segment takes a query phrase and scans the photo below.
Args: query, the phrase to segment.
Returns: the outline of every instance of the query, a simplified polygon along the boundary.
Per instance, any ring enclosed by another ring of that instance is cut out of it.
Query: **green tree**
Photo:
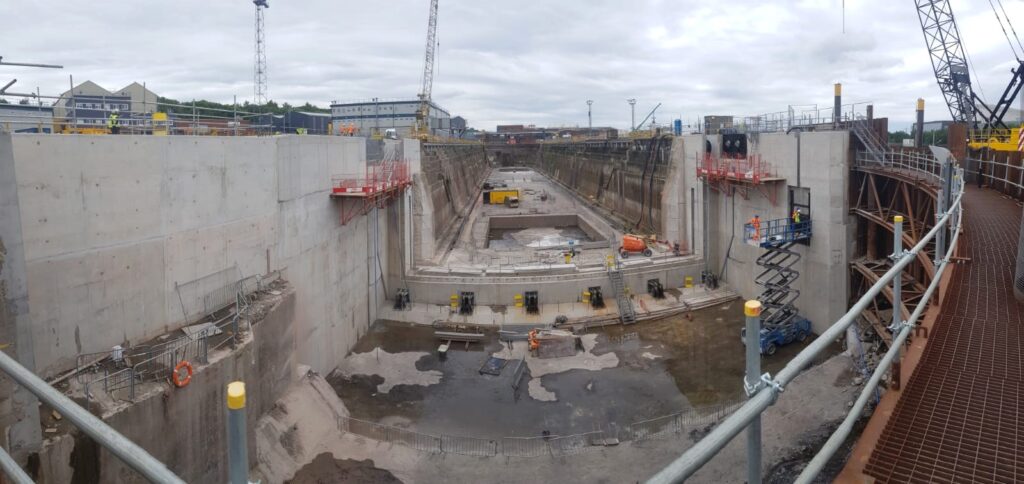
[[[889,143],[900,144],[906,139],[913,138],[910,134],[905,131],[889,132]]]
[[[245,101],[236,107],[231,104],[226,104],[203,100],[189,101],[180,101],[170,98],[158,97],[159,111],[183,115],[193,115],[193,104],[197,117],[230,117],[233,112],[250,113],[257,113],[281,115],[291,110],[297,110],[322,113],[330,113],[330,109],[317,107],[307,102],[297,109],[286,102],[280,105],[272,100],[261,106]]]

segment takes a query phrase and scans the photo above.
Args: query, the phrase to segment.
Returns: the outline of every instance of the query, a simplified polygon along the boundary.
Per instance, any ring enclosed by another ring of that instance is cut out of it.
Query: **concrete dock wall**
[[[77,354],[106,351],[115,344],[138,343],[194,320],[211,303],[205,296],[244,277],[282,270],[297,292],[296,339],[303,361],[318,371],[328,371],[340,361],[375,316],[374,297],[384,298],[380,274],[388,272],[389,258],[375,258],[374,246],[387,247],[387,212],[358,217],[342,227],[339,220],[341,202],[329,197],[332,174],[364,172],[365,147],[363,138],[303,136],[237,137],[54,136],[25,134],[12,136],[21,210],[35,358],[38,371],[47,376],[72,367]]]
[[[277,400],[282,397],[295,377],[297,353],[295,348],[297,304],[295,291],[286,287],[260,321],[254,323],[253,332],[235,350],[225,347],[211,353],[209,365],[199,365],[188,386],[179,389],[164,383],[148,383],[140,386],[135,402],[102,413],[104,421],[166,465],[186,482],[226,482],[228,477],[228,447],[226,427],[226,386],[233,381],[244,381],[246,385],[246,410],[250,463],[256,465],[255,426],[260,417],[270,411]],[[144,479],[115,456],[80,434],[72,433],[50,438],[40,455],[40,471],[35,480],[41,483],[95,482],[144,483]]]
[[[0,133],[0,342],[4,343],[3,351],[30,370],[34,369],[34,363],[29,299],[21,222],[21,211],[16,183],[16,173],[11,135]],[[28,454],[37,450],[41,442],[38,401],[29,391],[12,381],[4,374],[0,374],[0,429],[4,429],[3,447],[17,460],[24,461]]]
[[[616,144],[592,143],[545,144],[537,146],[541,156],[519,153],[523,159],[518,164],[532,167],[571,189],[583,198],[591,201],[604,210],[606,216],[618,222],[619,227],[628,231],[663,234],[662,199],[669,167],[672,145],[669,139],[643,140],[634,143],[622,141]],[[516,157],[514,149],[505,158]]]
[[[847,299],[849,244],[852,239],[849,232],[854,227],[849,213],[848,190],[850,139],[847,131],[823,131],[787,134],[775,133],[752,135],[749,141],[749,153],[760,154],[764,162],[769,163],[784,181],[768,182],[762,186],[775,196],[775,204],[758,189],[749,190],[746,198],[740,193],[731,196],[716,190],[708,190],[709,232],[711,269],[745,298],[756,298],[762,290],[753,282],[759,268],[754,262],[765,250],[743,242],[743,225],[757,213],[763,221],[789,217],[789,185],[810,188],[810,217],[813,223],[813,235],[809,246],[796,245],[795,249],[803,257],[794,268],[800,272],[800,277],[793,287],[802,292],[796,304],[802,315],[810,319],[816,332],[822,331],[847,311]],[[704,188],[696,176],[696,162],[703,153],[701,135],[683,136],[683,145],[695,148],[693,154],[685,152],[684,184],[694,187],[698,202]],[[703,236],[702,207],[697,205],[694,236],[699,244]],[[719,136],[707,136],[714,150],[718,150],[720,142]]]
[[[414,261],[430,263],[452,239],[476,202],[482,185],[490,169],[486,152],[481,144],[427,144],[414,154],[410,149],[405,150],[407,158],[417,158],[412,164],[415,184],[412,191],[413,235]]]

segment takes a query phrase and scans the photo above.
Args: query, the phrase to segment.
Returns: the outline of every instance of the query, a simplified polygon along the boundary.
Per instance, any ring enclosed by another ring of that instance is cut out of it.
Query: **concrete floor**
[[[338,432],[336,427],[323,423],[348,412],[329,389],[303,383],[279,402],[279,411],[263,419],[272,421],[277,432],[256,431],[260,450],[257,454],[262,477],[268,482],[282,482],[294,478],[299,482],[333,482],[359,475],[370,475],[380,479],[396,478],[405,483],[458,482],[529,483],[541,482],[592,483],[639,482],[649,477],[681,454],[707,431],[703,426],[685,428],[683,432],[659,439],[626,442],[615,447],[601,447],[575,456],[524,458],[494,457],[490,458],[420,452],[405,446],[381,442],[358,435]],[[849,356],[841,354],[807,370],[791,383],[775,405],[767,410],[763,417],[764,434],[763,471],[767,482],[791,482],[793,474],[776,472],[781,465],[797,472],[810,453],[847,410],[847,403],[856,397],[860,387],[852,385],[854,374]],[[687,482],[743,482],[745,478],[745,439],[740,435]]]
[[[567,358],[543,359],[526,356],[527,371],[517,395],[511,387],[516,361],[526,353],[526,342],[514,342],[511,350],[497,339],[497,328],[486,329],[486,341],[465,346],[456,343],[442,361],[435,351],[439,343],[430,326],[384,321],[377,322],[357,344],[352,353],[328,378],[353,417],[435,433],[492,438],[507,436],[536,436],[545,431],[558,434],[580,433],[630,423],[683,411],[742,399],[743,348],[738,336],[744,321],[739,300],[693,312],[692,320],[682,315],[626,327],[618,325],[592,329],[581,338],[585,350]],[[793,343],[764,361],[766,371],[777,372],[803,345]],[[510,359],[500,376],[482,375],[477,371],[490,355]],[[525,332],[531,326],[507,327]]]
[[[570,239],[574,240],[578,255],[572,260],[575,265],[602,264],[618,245],[621,235],[602,217],[563,188],[540,173],[527,169],[513,171],[493,170],[487,179],[494,183],[505,183],[510,188],[518,188],[521,192],[519,208],[481,203],[479,199],[453,248],[442,256],[439,266],[484,268],[508,265],[564,264],[564,255]],[[578,227],[538,227],[501,231],[489,230],[488,219],[495,216],[526,215],[577,214],[585,218],[595,232],[588,235]],[[665,245],[652,248],[658,256],[670,251]]]

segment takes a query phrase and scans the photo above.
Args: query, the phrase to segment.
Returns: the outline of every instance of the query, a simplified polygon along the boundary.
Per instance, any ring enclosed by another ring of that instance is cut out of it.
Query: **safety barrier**
[[[44,381],[5,353],[0,351],[0,371],[26,389],[60,414],[95,442],[111,453],[151,483],[185,483],[163,464],[139,446],[125,437],[109,425]],[[4,449],[0,448],[0,466],[11,482],[33,482]]]
[[[629,428],[629,432],[633,440],[643,440],[665,438],[682,432],[687,428],[707,426],[718,421],[739,407],[743,403],[731,403],[718,405],[702,409],[699,413],[691,412],[681,412],[665,416],[633,423]]]
[[[941,165],[930,155],[914,151],[891,150],[882,153],[883,161],[877,161],[872,153],[865,151],[858,151],[854,161],[857,167],[878,167],[905,172],[917,177],[922,177],[938,183],[941,169]]]
[[[639,441],[682,434],[689,427],[705,426],[716,422],[742,403],[730,403],[699,409],[695,409],[634,423],[628,426],[626,431],[618,432],[613,425],[609,430],[599,430],[577,434],[528,437],[505,437],[493,439],[442,434],[438,435],[424,433],[350,417],[339,417],[338,427],[342,431],[385,443],[401,445],[418,451],[437,454],[443,453],[484,457],[500,456],[526,458],[570,456],[598,450],[625,441]]]
[[[799,476],[797,482],[806,483],[814,480],[852,431],[881,379],[895,359],[938,286],[954,252],[961,228],[962,199],[964,190],[964,174],[946,150],[933,147],[933,152],[944,160],[922,160],[924,155],[901,157],[887,156],[878,161],[873,152],[870,160],[858,156],[858,162],[886,165],[897,170],[909,170],[921,176],[939,179],[948,198],[939,196],[939,205],[936,209],[938,219],[934,227],[910,250],[903,250],[901,237],[895,237],[897,247],[892,257],[893,265],[845,314],[798,354],[776,375],[764,374],[749,390],[749,399],[695,445],[647,481],[653,483],[681,482],[690,477],[727,445],[730,441],[756,421],[756,432],[760,433],[760,415],[782,395],[783,389],[811,364],[816,357],[842,334],[892,281],[898,292],[900,274],[932,240],[936,240],[937,249],[936,274],[910,318],[893,324],[893,343],[880,362],[844,421]],[[748,447],[748,474],[755,475],[760,474],[760,449]],[[947,249],[943,244],[947,229],[953,235]],[[901,219],[895,222],[897,235],[902,223]],[[941,167],[938,176],[931,166]],[[948,207],[943,200],[950,200]]]
[[[74,374],[78,383],[82,384],[87,401],[93,398],[93,390],[100,389],[112,397],[117,390],[128,389],[127,400],[134,400],[136,383],[165,380],[179,362],[188,361],[204,364],[208,362],[209,352],[237,339],[240,334],[239,322],[247,313],[252,294],[263,290],[266,284],[280,278],[280,272],[276,271],[266,276],[251,276],[239,279],[224,286],[230,290],[230,296],[221,294],[205,299],[209,305],[215,301],[219,306],[205,306],[211,315],[233,305],[234,311],[213,322],[213,326],[196,333],[165,342],[151,345],[144,345],[122,350],[119,362],[113,362],[115,368],[108,367],[113,351],[78,355]],[[222,332],[229,332],[231,336],[222,339],[211,348],[210,338]]]

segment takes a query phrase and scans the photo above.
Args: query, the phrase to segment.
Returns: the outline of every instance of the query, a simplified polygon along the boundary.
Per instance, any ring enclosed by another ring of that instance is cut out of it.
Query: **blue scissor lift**
[[[798,223],[788,218],[763,221],[757,227],[749,222],[744,228],[744,239],[747,244],[763,248],[767,251],[757,259],[756,263],[761,269],[754,282],[764,289],[758,299],[762,304],[760,340],[761,352],[772,355],[778,347],[793,341],[802,341],[810,334],[810,322],[799,316],[798,311],[794,304],[800,295],[799,291],[791,287],[801,274],[793,267],[801,258],[800,254],[791,248],[798,243],[808,243],[812,234],[811,220],[805,220]],[[745,330],[742,334],[745,343]]]

